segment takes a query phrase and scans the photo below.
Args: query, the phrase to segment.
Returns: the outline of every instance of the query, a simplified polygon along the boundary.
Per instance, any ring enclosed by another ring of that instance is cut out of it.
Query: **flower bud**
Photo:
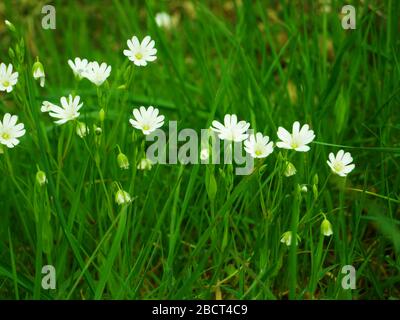
[[[9,56],[12,61],[15,57],[15,53],[14,50],[10,47],[8,50]]]
[[[78,122],[76,128],[76,133],[79,137],[83,138],[84,137],[89,133],[89,129],[87,125],[86,124],[82,122]]]
[[[5,20],[5,24],[11,32],[15,33],[16,32],[16,28],[15,27],[9,20]]]
[[[321,224],[321,233],[325,236],[331,236],[333,233],[332,226],[330,222],[325,217],[323,221]]]
[[[284,174],[287,178],[288,177],[295,175],[297,171],[294,165],[290,162],[286,161]]]
[[[121,152],[120,152],[117,157],[117,162],[120,168],[123,169],[129,169],[129,161],[126,155]]]
[[[313,184],[318,185],[318,181],[319,183],[318,179],[319,180],[318,178],[318,174],[315,174],[313,178]]]
[[[307,193],[308,191],[308,189],[306,185],[304,184],[300,186],[300,189],[302,193]]]
[[[126,191],[120,189],[116,192],[115,197],[115,202],[119,205],[127,204],[131,202],[132,200],[130,196]]]
[[[44,87],[45,81],[45,74],[43,66],[38,57],[37,56],[37,61],[33,64],[32,71],[34,79],[40,81],[40,86],[43,87]]]
[[[102,134],[102,130],[101,127],[95,127],[95,133],[98,137],[99,136]]]
[[[40,170],[36,173],[36,179],[37,183],[41,186],[45,185],[47,182],[47,178],[45,172],[44,172]]]
[[[139,164],[138,163],[137,169],[142,170],[151,170],[152,166],[152,164],[153,164],[151,160],[147,158],[143,158],[143,160],[142,158]]]
[[[104,122],[105,116],[105,112],[103,108],[99,111],[99,118],[100,122]]]
[[[284,243],[288,246],[290,246],[292,242],[292,232],[290,231],[286,231],[288,232],[285,232],[282,236],[280,241],[283,243]],[[297,234],[296,245],[297,247],[300,238]]]

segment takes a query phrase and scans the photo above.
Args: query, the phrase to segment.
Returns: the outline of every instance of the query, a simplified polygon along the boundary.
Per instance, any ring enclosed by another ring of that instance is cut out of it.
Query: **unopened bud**
[[[129,161],[126,155],[121,152],[120,152],[117,157],[117,162],[120,168],[125,170],[129,169]]]
[[[331,236],[333,233],[332,229],[332,225],[331,225],[330,221],[325,218],[321,224],[321,233],[325,236]]]
[[[16,32],[16,28],[15,27],[9,20],[5,20],[5,24],[10,31],[15,33]]]
[[[104,122],[105,116],[105,112],[103,108],[99,111],[99,118],[100,122]]]
[[[36,173],[36,179],[37,183],[41,186],[45,185],[47,182],[47,178],[45,172],[44,172],[40,170]]]
[[[45,81],[45,74],[43,66],[38,57],[37,56],[37,61],[33,64],[32,71],[34,79],[40,81],[40,86],[43,87],[44,87]]]
[[[285,165],[285,169],[284,174],[287,178],[288,177],[295,175],[297,171],[295,167],[292,163],[287,161]]]
[[[126,191],[120,189],[116,192],[115,197],[115,202],[119,205],[127,204],[131,202],[132,200],[130,196]]]

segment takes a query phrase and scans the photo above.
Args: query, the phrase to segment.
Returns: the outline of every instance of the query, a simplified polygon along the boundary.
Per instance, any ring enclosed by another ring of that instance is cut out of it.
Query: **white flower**
[[[56,105],[51,105],[50,107],[49,114],[51,117],[60,119],[54,122],[58,124],[63,124],[78,117],[81,114],[77,111],[79,111],[83,104],[79,104],[80,100],[80,96],[71,97],[73,96],[69,94],[68,101],[66,97],[62,97],[60,100],[61,104],[61,107],[60,107]]]
[[[350,163],[354,160],[349,152],[344,153],[344,151],[340,149],[336,156],[332,153],[329,154],[329,159],[327,162],[333,173],[343,177],[347,176],[347,174],[351,172],[355,167],[355,165]]]
[[[306,145],[313,141],[315,137],[313,130],[309,130],[309,126],[306,124],[300,128],[300,124],[297,120],[293,125],[292,132],[291,134],[285,129],[281,127],[278,128],[277,136],[282,140],[276,144],[279,148],[292,149],[302,152],[306,152],[310,150],[310,147]]]
[[[140,43],[137,37],[133,35],[132,39],[127,40],[127,44],[130,50],[125,49],[122,53],[126,56],[137,66],[146,66],[147,62],[151,62],[157,60],[156,54],[158,49],[154,48],[155,42],[150,36],[146,36]]]
[[[24,124],[22,123],[17,124],[18,117],[16,115],[12,115],[8,113],[6,113],[3,118],[3,121],[0,121],[0,143],[7,146],[8,148],[12,148],[18,144],[19,144],[18,138],[22,137],[25,133]]]
[[[282,236],[280,241],[288,246],[290,246],[292,242],[292,232],[290,231],[286,231]],[[300,239],[299,235],[297,235],[296,243],[296,247],[297,246]]]
[[[43,87],[44,87],[45,83],[45,74],[43,66],[37,57],[37,61],[33,64],[32,70],[34,79],[40,81],[40,86]]]
[[[141,159],[140,163],[138,164],[137,169],[142,170],[151,170],[153,163],[150,159],[146,158],[142,158],[144,159]]]
[[[248,135],[246,133],[250,126],[250,124],[245,121],[237,121],[237,117],[234,113],[233,115],[227,114],[224,118],[224,124],[221,123],[215,120],[212,123],[211,129],[217,133],[219,138],[223,140],[233,141],[236,142],[240,142],[247,139]]]
[[[131,202],[132,200],[130,196],[126,191],[120,189],[116,192],[115,197],[115,202],[119,205],[127,204]]]
[[[74,61],[70,60],[68,60],[68,63],[72,70],[75,76],[76,77],[80,79],[84,78],[83,77],[83,75],[86,71],[89,63],[87,59],[81,59],[78,57],[76,57]]]
[[[325,236],[329,236],[333,234],[332,227],[331,223],[325,217],[323,221],[321,224],[321,233]]]
[[[76,126],[76,133],[80,138],[84,138],[90,132],[89,128],[86,124],[82,122],[78,122]]]
[[[18,78],[18,72],[13,72],[13,67],[10,63],[7,67],[4,63],[0,63],[0,91],[3,91],[10,92],[13,90],[13,86],[17,84]]]
[[[111,72],[111,66],[109,66],[105,63],[103,62],[100,66],[98,62],[94,61],[89,63],[85,71],[81,74],[90,81],[97,86],[101,86],[106,80],[109,76]]]
[[[129,120],[132,126],[137,129],[142,130],[143,134],[147,135],[159,128],[164,124],[164,115],[159,115],[159,110],[150,105],[147,109],[143,106],[141,106],[140,109],[135,108],[133,111],[134,119]]]
[[[56,107],[58,106],[48,101],[43,101],[42,104],[41,108],[41,112],[48,112],[50,111],[52,107]]]
[[[164,12],[160,12],[156,14],[155,18],[156,24],[159,26],[157,27],[169,29],[172,27],[172,21],[171,17],[168,13]]]
[[[253,158],[264,158],[271,154],[273,151],[273,142],[270,142],[268,136],[264,136],[259,132],[255,135],[253,134],[249,136],[249,138],[245,141],[244,142],[245,147],[244,148],[246,152],[250,154]]]

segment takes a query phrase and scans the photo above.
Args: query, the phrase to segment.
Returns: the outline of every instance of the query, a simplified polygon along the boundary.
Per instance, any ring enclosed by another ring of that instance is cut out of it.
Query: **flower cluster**
[[[268,137],[259,132],[249,136],[247,132],[251,125],[245,121],[238,121],[236,114],[227,114],[224,118],[224,123],[213,120],[211,129],[218,134],[218,137],[223,140],[238,142],[244,141],[244,150],[254,158],[264,158],[269,156],[273,151],[273,144]],[[314,130],[310,130],[308,123],[301,126],[299,122],[295,121],[292,127],[292,132],[287,131],[284,127],[278,127],[277,135],[280,140],[275,144],[278,148],[294,150],[300,152],[307,152],[311,149],[309,145],[315,138]],[[330,152],[328,164],[334,173],[344,177],[354,169],[355,165],[351,163],[353,160],[350,154],[340,150],[336,157]],[[295,167],[290,162],[286,162],[285,175],[290,176],[296,173]]]
[[[76,78],[80,79],[85,78],[97,86],[101,86],[107,79],[110,76],[112,67],[103,62],[100,64],[96,61],[89,62],[87,59],[83,59],[76,57],[73,61],[68,59],[68,63],[72,70]]]
[[[12,148],[18,144],[19,144],[19,138],[23,136],[26,131],[22,122],[17,124],[18,116],[7,113],[3,117],[2,122],[0,119],[0,143],[8,147],[8,148]],[[13,72],[13,65],[9,64],[7,67],[4,63],[0,63],[0,91],[4,91],[8,93],[12,91],[14,86],[17,84],[18,80],[19,72]]]
[[[239,120],[236,114],[226,114],[222,122],[213,120],[210,129],[218,135],[219,139],[234,143],[243,143],[245,152],[255,159],[262,159],[272,155],[275,146],[281,149],[292,150],[299,152],[309,152],[311,143],[315,140],[315,134],[308,124],[301,125],[299,121],[295,121],[292,126],[291,132],[280,126],[276,134],[279,139],[276,143],[261,132],[249,133],[250,123],[243,120]],[[69,97],[60,97],[60,106],[48,101],[43,101],[41,111],[53,118],[55,123],[60,125],[70,121],[75,121],[77,135],[83,139],[90,131],[87,125],[77,120],[83,105],[79,96],[70,94]],[[99,87],[107,80],[111,73],[112,67],[104,62],[91,61],[77,57],[73,60],[68,60],[68,64],[78,80],[85,78]],[[154,40],[148,34],[140,41],[136,35],[127,40],[127,49],[123,50],[123,54],[136,66],[143,67],[157,59],[157,51]],[[152,106],[141,106],[132,110],[133,118],[128,120],[134,128],[141,131],[144,135],[148,135],[164,125],[165,116],[159,113],[158,109]],[[6,113],[0,123],[0,143],[12,149],[19,143],[19,138],[25,134],[24,124],[18,122],[17,116]],[[355,167],[350,153],[340,150],[336,155],[330,153],[327,163],[333,173],[343,177],[347,176]],[[18,72],[13,72],[12,64],[7,65],[0,63],[0,91],[11,92],[18,81]],[[37,59],[32,68],[32,73],[35,80],[39,80],[41,88],[45,83],[45,73],[42,63]],[[170,29],[172,25],[171,18],[167,13],[158,13],[154,22],[161,28]],[[119,205],[129,204],[132,200],[131,196],[118,185],[118,189],[115,195],[115,202]],[[118,166],[126,171],[130,166],[128,157],[119,150],[117,158]],[[140,170],[150,170],[153,164],[151,160],[145,157],[140,160],[136,168]],[[321,227],[322,234],[329,237],[332,233],[332,228],[330,223],[325,217]],[[285,176],[290,176],[296,174],[296,168],[284,158]],[[281,241],[289,246],[292,241],[292,235],[289,230],[282,237]],[[44,185],[47,181],[45,174],[39,169],[37,179],[39,184]],[[208,148],[203,148],[200,155],[201,159],[205,160],[209,158]],[[99,111],[100,122],[104,121],[104,108]],[[95,133],[101,132],[101,127],[95,127]],[[301,239],[297,235],[296,244]]]

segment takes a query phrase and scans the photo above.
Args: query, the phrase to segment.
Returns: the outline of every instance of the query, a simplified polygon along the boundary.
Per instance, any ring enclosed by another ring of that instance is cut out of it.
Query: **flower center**
[[[6,80],[4,82],[3,80],[3,85],[4,87],[8,87],[10,84],[10,82]]]
[[[261,150],[256,150],[255,153],[258,157],[259,156],[262,154]]]
[[[150,129],[150,126],[146,124],[144,125],[143,126],[143,130],[147,131],[148,130]]]
[[[334,170],[337,172],[341,172],[344,168],[344,166],[342,162],[335,162],[333,166]]]
[[[139,60],[141,60],[143,58],[143,54],[139,52],[135,54],[135,57]]]
[[[10,137],[11,136],[7,133],[5,131],[2,135],[2,137],[4,140],[8,140]]]

